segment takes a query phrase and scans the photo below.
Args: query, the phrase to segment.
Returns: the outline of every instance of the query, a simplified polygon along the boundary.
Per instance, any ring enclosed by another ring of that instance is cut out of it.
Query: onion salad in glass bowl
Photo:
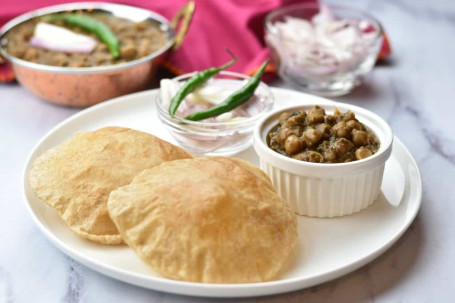
[[[371,71],[374,65],[382,43],[383,30],[379,22],[369,15],[363,12],[337,5],[322,4],[297,4],[281,8],[272,12],[267,16],[265,21],[266,33],[265,39],[269,47],[281,78],[296,88],[323,96],[340,96],[348,93],[357,85],[361,84],[361,77]]]
[[[256,122],[273,107],[274,99],[269,87],[261,81],[252,97],[248,101],[232,110],[214,117],[198,121],[191,121],[184,118],[199,111],[206,110],[221,103],[234,92],[242,88],[251,77],[236,72],[221,71],[218,75],[214,76],[185,97],[172,118],[169,113],[169,108],[172,99],[180,89],[196,72],[180,76],[173,79],[163,79],[160,83],[160,91],[157,97],[158,114],[160,119],[179,144],[188,151],[196,155],[221,155],[228,156],[240,152],[253,144],[253,132]]]

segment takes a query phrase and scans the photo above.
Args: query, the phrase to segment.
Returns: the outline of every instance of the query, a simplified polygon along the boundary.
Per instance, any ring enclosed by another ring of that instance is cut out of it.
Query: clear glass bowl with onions
[[[274,101],[273,96],[269,88],[265,83],[261,82],[254,94],[247,102],[231,111],[211,118],[199,121],[191,121],[183,118],[198,111],[207,109],[225,100],[230,94],[244,86],[250,76],[234,72],[222,71],[186,97],[179,107],[173,119],[169,114],[169,106],[172,98],[187,80],[192,77],[195,73],[186,74],[172,79],[163,79],[160,84],[160,91],[156,98],[159,118],[179,144],[188,151],[196,155],[222,155],[226,156],[235,154],[251,146],[253,142],[253,131],[256,123],[261,117],[272,109]]]
[[[291,85],[299,89],[324,96],[339,96],[349,93],[353,88],[361,83],[362,76],[370,72],[374,65],[382,43],[383,30],[379,22],[369,15],[361,11],[337,5],[322,4],[298,4],[281,8],[270,13],[266,18],[265,24],[266,30],[265,39],[270,49],[280,77]]]

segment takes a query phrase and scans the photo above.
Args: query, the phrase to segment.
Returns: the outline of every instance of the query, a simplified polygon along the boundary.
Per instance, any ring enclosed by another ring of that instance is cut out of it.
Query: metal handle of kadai
[[[176,14],[171,21],[171,25],[173,29],[177,31],[177,27],[179,27],[172,50],[173,51],[177,50],[182,44],[187,32],[193,17],[195,9],[195,1],[190,1],[184,5]]]

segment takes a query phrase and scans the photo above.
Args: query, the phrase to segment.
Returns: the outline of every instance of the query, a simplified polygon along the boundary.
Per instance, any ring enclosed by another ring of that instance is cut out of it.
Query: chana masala
[[[140,22],[136,22],[123,18],[116,17],[106,13],[96,12],[86,13],[82,14],[93,18],[109,27],[118,39],[120,44],[119,58],[114,58],[111,54],[107,46],[99,40],[95,34],[86,31],[78,27],[70,26],[60,20],[48,20],[44,22],[66,28],[76,33],[89,36],[97,40],[96,48],[89,53],[73,53],[50,50],[32,46],[30,40],[34,33],[35,27],[39,22],[43,22],[43,18],[36,18],[20,24],[11,29],[5,36],[3,43],[6,43],[6,49],[9,54],[13,56],[27,61],[46,65],[66,67],[89,67],[109,65],[123,63],[146,56],[162,48],[167,43],[167,38],[160,28],[158,22],[151,20],[145,20]]]
[[[350,111],[342,113],[336,108],[333,114],[326,114],[324,109],[319,106],[315,106],[307,112],[303,110],[291,112],[285,112],[280,115],[279,122],[276,126],[272,128],[267,137],[267,144],[273,150],[283,155],[302,161],[320,163],[338,163],[349,162],[363,159],[372,155],[378,151],[380,144],[374,133],[369,130],[360,122],[356,118],[354,113]]]

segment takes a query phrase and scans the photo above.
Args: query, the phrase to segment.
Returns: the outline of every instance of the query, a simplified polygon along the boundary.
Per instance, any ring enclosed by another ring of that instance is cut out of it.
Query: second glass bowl
[[[159,93],[157,97],[157,105],[159,118],[179,144],[188,151],[199,156],[204,155],[211,156],[220,155],[227,156],[235,154],[251,146],[253,142],[253,131],[256,123],[261,117],[272,109],[274,101],[273,95],[267,85],[261,82],[255,92],[255,97],[239,107],[255,106],[257,110],[255,114],[237,121],[223,122],[199,121],[190,121],[176,116],[172,119],[168,112],[169,104],[164,103]],[[234,72],[222,71],[210,81],[227,81],[230,87],[237,89],[241,88],[245,83],[249,76]],[[190,73],[171,79],[180,86],[196,73]]]
[[[298,89],[323,96],[339,96],[347,94],[357,85],[361,84],[361,77],[371,71],[374,65],[381,46],[383,31],[379,22],[369,15],[361,11],[337,5],[317,4],[297,4],[281,8],[271,12],[267,15],[265,23],[266,31],[265,39],[271,51],[272,57],[277,67],[278,73],[282,79]],[[335,30],[336,36],[325,36]],[[285,23],[286,29],[282,28]]]

